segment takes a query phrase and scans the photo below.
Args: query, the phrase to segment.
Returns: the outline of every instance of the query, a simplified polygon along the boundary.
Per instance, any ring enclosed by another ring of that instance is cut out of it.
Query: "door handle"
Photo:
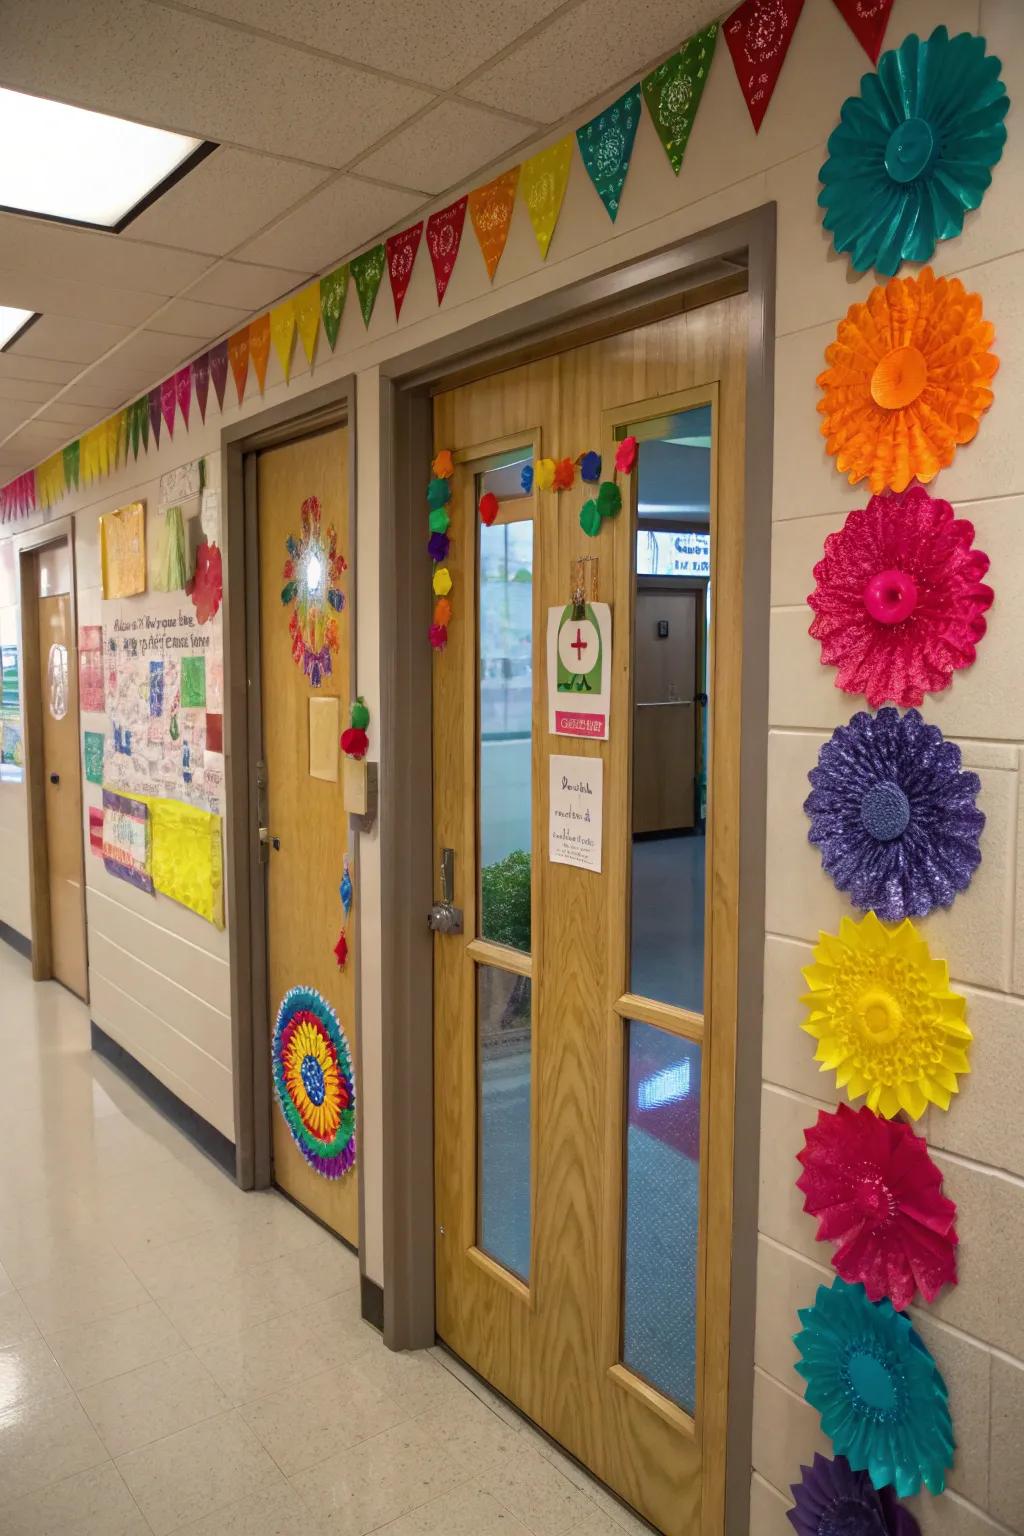
[[[454,850],[450,848],[442,849],[440,868],[442,899],[431,907],[428,914],[428,926],[433,933],[458,934],[463,932],[463,911],[453,905],[454,889]]]
[[[54,772],[49,774],[49,780],[52,785],[59,785],[60,781],[60,777],[59,774]]]
[[[656,708],[681,707],[692,707],[694,701],[689,699],[679,699],[677,700],[637,701],[635,707],[639,709]]]
[[[280,851],[281,846],[279,837],[270,835],[268,826],[261,825],[258,829],[258,836],[261,849],[265,850],[268,846],[273,848],[276,851]]]

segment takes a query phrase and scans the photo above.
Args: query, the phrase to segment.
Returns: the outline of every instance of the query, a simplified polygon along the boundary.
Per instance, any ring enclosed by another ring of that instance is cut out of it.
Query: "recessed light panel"
[[[0,305],[0,352],[19,333],[34,316],[34,311]]]

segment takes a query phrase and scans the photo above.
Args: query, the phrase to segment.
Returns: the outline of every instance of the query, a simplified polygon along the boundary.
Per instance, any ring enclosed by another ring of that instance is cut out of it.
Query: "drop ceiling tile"
[[[111,377],[113,368],[118,366],[124,370],[123,378],[136,378],[142,373],[146,388],[156,384],[172,370],[202,350],[207,345],[207,339],[201,336],[185,336],[158,332],[146,329],[133,335],[106,361],[111,367]]]
[[[25,422],[36,407],[30,404],[5,401],[0,401],[0,437],[5,437]]]
[[[50,276],[37,272],[0,270],[0,303],[30,309],[41,314],[74,317],[129,326],[142,324],[163,302],[162,296],[156,293]]]
[[[39,382],[13,378],[0,375],[0,401],[10,401],[19,402],[27,406],[42,404],[50,400],[59,386],[53,383]]]
[[[245,308],[200,302],[190,298],[178,298],[173,300],[150,320],[148,329],[176,335],[191,336],[201,335],[209,342],[237,328],[249,317],[251,311]]]
[[[204,272],[211,264],[211,257],[123,239],[112,234],[70,227],[54,222],[0,212],[0,269],[66,281],[70,274],[76,282],[95,283],[111,288],[125,287],[147,293],[170,296]],[[4,26],[4,10],[0,6],[0,34]],[[0,43],[0,85],[2,81],[2,47]]]
[[[454,186],[503,155],[534,132],[533,128],[462,101],[442,101],[358,163],[357,172],[435,194]]]
[[[88,428],[102,418],[103,412],[94,406],[74,403],[62,397],[52,403],[36,409],[35,421],[61,426],[71,432]]]
[[[316,187],[331,173],[326,170],[222,145],[127,227],[121,239],[139,239],[216,255],[224,255],[251,237]]]
[[[130,327],[73,318],[50,316],[43,314],[9,349],[6,355],[43,358],[82,363],[93,362],[130,334]]]
[[[304,268],[311,273],[325,270],[408,214],[424,201],[420,193],[381,187],[352,177],[343,177],[317,192],[301,206],[288,214],[274,227],[243,248],[240,254],[250,259]]]
[[[70,361],[61,361],[24,356],[10,353],[0,353],[0,378],[11,379],[21,379],[34,382],[51,382],[56,386],[73,380],[81,369],[81,365]]]
[[[4,444],[4,450],[13,452],[28,451],[32,463],[54,451],[77,435],[74,430],[69,430],[66,426],[28,421],[7,439]]]
[[[621,0],[584,0],[583,4],[562,15],[483,72],[461,91],[465,96],[548,123],[558,121],[618,82],[638,75],[663,56],[677,49],[684,40],[721,13],[721,0],[632,0],[628,8],[628,26],[624,26]],[[716,68],[729,64],[723,47]]]
[[[60,400],[90,408],[98,413],[108,412],[137,397],[143,389],[155,382],[144,366],[126,367],[117,361],[119,353],[115,353],[111,361],[100,364],[82,375],[81,380],[66,386],[61,395]]]
[[[427,103],[432,94],[412,85],[394,82],[329,58],[224,25],[215,20],[138,0],[48,0],[48,4],[0,7],[0,83],[177,130],[220,143],[226,142],[323,165],[339,166]]]
[[[215,304],[243,306],[250,312],[262,310],[281,296],[304,282],[315,270],[312,266],[296,270],[262,266],[234,260],[223,260],[187,290],[187,298]]]

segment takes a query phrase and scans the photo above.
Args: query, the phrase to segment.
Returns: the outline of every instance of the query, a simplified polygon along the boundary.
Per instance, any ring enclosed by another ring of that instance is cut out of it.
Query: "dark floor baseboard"
[[[361,1300],[361,1317],[383,1332],[384,1322],[384,1294],[382,1286],[363,1274],[360,1278]]]
[[[173,1124],[234,1180],[236,1173],[235,1145],[173,1092],[97,1024],[90,1020],[92,1048],[123,1075],[134,1086]]]
[[[0,920],[0,938],[21,955],[30,960],[32,956],[32,945],[31,940],[9,925]]]

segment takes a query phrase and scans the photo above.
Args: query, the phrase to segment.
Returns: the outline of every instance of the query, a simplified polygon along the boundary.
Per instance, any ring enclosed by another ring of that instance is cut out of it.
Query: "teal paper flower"
[[[845,100],[840,123],[828,141],[829,156],[819,174],[823,187],[817,202],[825,209],[824,227],[833,233],[836,252],[849,252],[855,271],[874,268],[885,277],[895,275],[904,260],[927,262],[938,241],[961,234],[965,212],[979,207],[1006,140],[1005,118],[1009,104],[999,59],[985,52],[985,39],[965,32],[950,39],[945,26],[938,26],[926,42],[911,33],[898,49],[884,53],[874,74],[863,75],[860,95]]]
[[[862,1284],[848,1284],[837,1277],[830,1288],[819,1286],[814,1306],[799,1311],[802,1331],[793,1338],[802,1358],[794,1369],[806,1379],[805,1398],[820,1412],[823,1431],[831,1437],[836,1454],[845,1456],[853,1471],[867,1471],[876,1488],[893,1485],[899,1498],[917,1494],[922,1483],[935,1495],[944,1490],[946,1469],[952,1465],[954,1442],[945,1384],[933,1358],[905,1316],[895,1311],[890,1301],[869,1302]]]

